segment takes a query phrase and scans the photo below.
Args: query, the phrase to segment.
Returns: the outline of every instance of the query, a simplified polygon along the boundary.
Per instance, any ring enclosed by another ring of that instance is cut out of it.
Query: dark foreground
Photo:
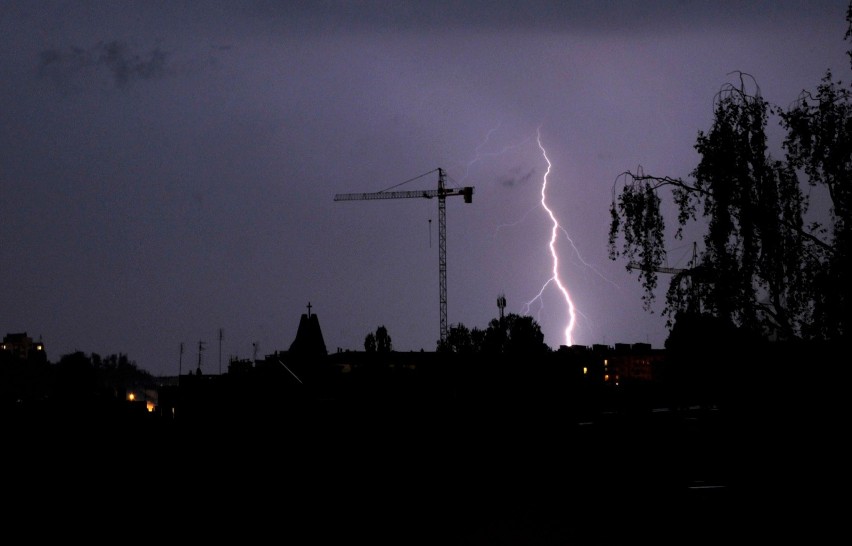
[[[601,413],[581,419],[565,419],[532,411],[468,408],[458,411],[385,407],[313,407],[254,422],[220,420],[185,423],[164,420],[79,422],[72,419],[12,423],[6,429],[6,496],[13,499],[7,521],[38,513],[42,525],[21,528],[22,537],[37,538],[60,527],[67,538],[144,536],[147,543],[177,540],[296,544],[635,544],[685,544],[766,543],[782,539],[816,544],[833,535],[844,516],[845,481],[849,474],[845,434],[833,407],[814,411],[803,406],[765,408],[756,403],[746,411],[715,408]]]

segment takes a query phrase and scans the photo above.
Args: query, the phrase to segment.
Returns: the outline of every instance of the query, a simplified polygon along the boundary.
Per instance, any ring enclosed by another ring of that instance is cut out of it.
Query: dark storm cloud
[[[115,40],[99,43],[88,49],[72,46],[65,50],[52,48],[40,52],[38,69],[41,76],[52,78],[59,86],[83,77],[91,70],[106,73],[117,87],[122,87],[136,80],[156,79],[165,76],[168,71],[168,53],[156,48],[144,54],[135,53],[125,42]]]
[[[519,176],[508,176],[500,181],[500,185],[506,187],[510,187],[520,186],[526,184],[529,180],[535,176],[536,170],[533,168],[526,173]]]
[[[225,4],[223,10],[239,9],[240,15],[256,18],[278,27],[319,33],[373,29],[390,29],[410,31],[506,31],[535,30],[567,31],[666,32],[687,28],[704,28],[736,24],[752,20],[764,20],[768,22],[784,13],[793,12],[804,18],[810,15],[800,0],[756,0],[748,3],[737,0],[719,0],[712,2],[693,0],[646,0],[639,2],[624,0],[528,0],[524,2],[494,2],[490,0],[431,0],[409,1],[367,0],[357,2],[341,2],[337,0],[323,0],[302,3],[257,0],[251,3]],[[820,0],[811,4],[827,4]]]

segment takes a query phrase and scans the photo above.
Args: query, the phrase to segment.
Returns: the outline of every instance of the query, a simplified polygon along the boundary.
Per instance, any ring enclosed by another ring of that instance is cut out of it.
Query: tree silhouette
[[[725,400],[725,389],[734,374],[743,370],[738,365],[747,359],[748,351],[741,350],[741,354],[731,355],[730,346],[740,347],[749,346],[756,340],[747,338],[747,333],[718,317],[694,312],[682,312],[677,316],[670,334],[666,340],[665,378],[676,398],[674,402],[682,408],[697,402],[704,406],[719,404]]]
[[[624,256],[643,284],[645,309],[651,310],[659,273],[666,263],[666,225],[664,220],[662,191],[667,188],[677,211],[676,239],[682,239],[686,227],[703,230],[703,248],[688,268],[671,278],[663,312],[670,328],[675,317],[687,312],[705,314],[769,339],[831,339],[849,334],[850,284],[850,245],[852,238],[850,171],[852,166],[852,121],[849,92],[827,72],[815,96],[805,92],[788,113],[769,105],[750,76],[739,71],[739,84],[726,84],[716,96],[713,122],[709,132],[699,131],[695,147],[701,158],[688,180],[644,174],[642,168],[617,176],[610,211],[609,251],[612,261]],[[814,215],[799,179],[803,171],[809,185],[825,188],[831,201],[827,224],[805,221]],[[774,160],[767,150],[766,125],[771,114],[777,114],[787,131],[785,160]],[[852,30],[852,4],[846,16]]]
[[[492,319],[485,332],[483,352],[494,354],[499,353],[518,355],[519,354],[543,354],[551,350],[544,342],[544,336],[539,325],[532,317],[510,313],[504,317]]]
[[[437,347],[437,352],[450,352],[464,354],[481,353],[484,340],[484,331],[477,328],[469,329],[462,322],[449,327],[446,340],[442,342],[439,340]]]
[[[376,338],[377,352],[383,353],[387,353],[392,351],[392,341],[385,326],[383,325],[377,328],[375,338]]]
[[[366,352],[371,353],[376,352],[376,339],[375,334],[371,332],[366,335],[364,342],[364,348]]]
[[[375,333],[369,332],[365,338],[364,345],[366,352],[376,352],[387,353],[392,351],[392,340],[385,326],[381,325],[377,329]]]
[[[469,329],[463,324],[452,325],[449,329],[446,341],[442,343],[438,342],[437,352],[451,352],[463,354],[475,354],[479,353],[494,354],[540,354],[551,350],[544,342],[544,336],[539,325],[532,317],[510,314],[501,319],[492,319],[485,331],[477,328]]]
[[[829,226],[815,224],[811,229],[826,236],[811,242],[813,258],[807,262],[807,272],[813,279],[806,299],[814,306],[806,331],[807,337],[822,339],[834,339],[850,336],[850,311],[852,303],[852,214],[852,102],[849,89],[834,81],[831,71],[827,70],[815,95],[804,91],[789,112],[779,112],[787,134],[784,144],[788,161],[794,168],[803,170],[810,186],[825,188],[831,201]],[[848,25],[845,39],[852,39],[852,3],[849,4],[846,17]],[[846,52],[852,62],[852,48]]]

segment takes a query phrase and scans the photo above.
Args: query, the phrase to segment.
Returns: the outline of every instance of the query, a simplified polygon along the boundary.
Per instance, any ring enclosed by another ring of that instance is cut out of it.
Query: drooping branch
[[[688,194],[692,195],[697,194],[707,197],[713,197],[713,191],[708,187],[701,187],[689,184],[682,179],[665,176],[658,176],[643,174],[640,167],[636,174],[630,171],[625,171],[619,174],[613,185],[612,195],[613,205],[616,203],[618,197],[617,192],[617,184],[619,180],[627,178],[631,179],[632,183],[625,183],[625,187],[635,183],[651,182],[649,188],[655,191],[667,186],[682,190]],[[798,225],[787,220],[781,219],[783,225],[797,233],[804,238],[830,253],[834,252],[834,247],[825,241]]]
[[[679,178],[664,177],[642,174],[641,167],[637,173],[626,171],[618,175],[613,185],[613,201],[616,197],[617,185],[619,180],[628,178],[632,180],[632,183],[626,183],[625,187],[636,182],[642,183],[651,181],[650,189],[655,190],[668,186],[672,186],[690,192],[700,193],[710,195],[710,192],[706,189],[688,184]]]

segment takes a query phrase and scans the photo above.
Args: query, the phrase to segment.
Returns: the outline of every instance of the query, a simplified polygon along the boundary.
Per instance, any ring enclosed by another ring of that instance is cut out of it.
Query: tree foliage
[[[485,333],[478,328],[468,329],[464,324],[460,323],[449,326],[446,339],[442,344],[439,340],[437,352],[450,352],[462,354],[472,354],[481,352],[482,345]]]
[[[824,188],[827,192],[831,205],[827,224],[812,222],[811,230],[820,236],[809,242],[812,251],[806,270],[812,281],[813,290],[808,294],[812,308],[812,320],[807,329],[810,338],[832,339],[850,336],[850,320],[852,265],[852,185],[852,102],[849,89],[842,87],[840,81],[833,81],[831,72],[827,71],[815,94],[803,93],[791,110],[780,114],[788,133],[784,143],[789,163],[795,168],[804,171],[809,186]],[[852,3],[847,17],[852,30]]]
[[[372,353],[376,352],[376,340],[375,335],[372,331],[365,336],[364,345],[365,352]]]
[[[53,377],[57,391],[82,397],[91,396],[101,396],[109,398],[119,397],[126,390],[153,385],[153,376],[148,372],[139,368],[126,354],[113,354],[103,357],[96,353],[87,354],[81,351],[76,351],[61,356],[59,362],[53,366]]]
[[[366,352],[376,352],[387,353],[392,351],[392,340],[387,329],[383,324],[377,328],[375,333],[369,332],[365,338],[364,345]]]
[[[660,271],[666,271],[666,227],[663,208],[663,190],[668,190],[678,218],[674,239],[682,239],[686,226],[696,226],[703,231],[703,251],[697,252],[692,263],[671,278],[663,312],[671,321],[685,312],[706,314],[766,338],[830,339],[849,335],[850,281],[850,170],[852,166],[852,106],[849,91],[827,71],[815,95],[804,93],[787,112],[764,101],[757,84],[746,74],[738,72],[738,84],[726,84],[716,96],[713,121],[709,132],[699,131],[695,148],[701,159],[687,179],[646,175],[641,168],[619,175],[613,188],[609,242],[610,259],[627,258],[629,268],[637,272],[644,289],[643,301],[647,311],[652,307]],[[774,159],[768,151],[766,125],[773,114],[786,131],[784,159]],[[804,184],[826,190],[830,203],[830,211],[813,210]],[[852,31],[852,3],[846,17]]]
[[[449,329],[446,341],[438,344],[438,352],[452,352],[466,354],[510,354],[514,355],[527,354],[542,354],[551,350],[544,342],[544,336],[538,323],[531,317],[510,313],[504,317],[492,319],[485,331],[477,328],[469,329],[463,324],[452,325]]]
[[[544,337],[539,324],[530,316],[510,313],[501,319],[496,318],[491,320],[485,334],[484,353],[502,353],[515,355],[524,354],[542,354],[551,350],[544,342]]]
[[[376,339],[377,351],[381,353],[385,353],[390,352],[393,350],[391,338],[385,326],[382,325],[377,328],[376,333]]]

